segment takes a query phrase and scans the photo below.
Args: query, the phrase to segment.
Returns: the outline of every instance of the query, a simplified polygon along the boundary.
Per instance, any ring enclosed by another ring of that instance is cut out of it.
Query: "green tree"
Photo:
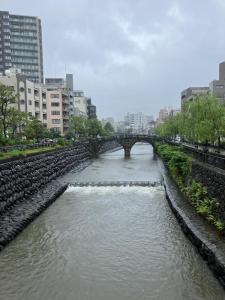
[[[70,131],[73,135],[78,136],[85,136],[87,132],[87,119],[85,117],[81,116],[71,116],[70,119]]]
[[[7,136],[7,132],[9,124],[8,123],[8,119],[10,111],[10,108],[12,104],[16,103],[16,96],[12,88],[8,87],[4,85],[0,84],[0,124],[3,135],[3,136],[6,140]]]
[[[25,129],[25,134],[28,140],[29,139],[35,139],[37,140],[45,137],[49,134],[47,129],[43,126],[42,122],[34,117],[30,117],[30,118],[28,121],[27,127]]]
[[[87,119],[87,135],[90,137],[97,137],[98,135],[101,136],[103,135],[104,131],[102,127],[102,126],[101,122],[97,119],[95,118],[90,118],[92,119]]]
[[[8,112],[7,121],[8,129],[8,133],[10,138],[15,139],[20,132],[25,128],[28,116],[27,117],[27,113],[18,111],[14,108],[9,108]]]
[[[198,142],[216,144],[220,145],[220,141],[225,135],[225,106],[214,96],[209,93],[207,94],[199,94],[192,102],[188,102],[183,105],[181,113],[175,116],[168,119],[162,124],[157,127],[156,131],[159,135],[173,139],[177,134],[185,140],[189,141],[193,143]]]
[[[104,133],[107,135],[112,135],[114,133],[114,129],[111,123],[109,122],[108,122],[105,124],[103,130],[104,128]]]

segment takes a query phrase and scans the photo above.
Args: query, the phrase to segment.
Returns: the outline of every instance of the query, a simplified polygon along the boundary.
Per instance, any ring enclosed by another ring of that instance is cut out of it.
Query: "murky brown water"
[[[225,294],[222,288],[195,249],[184,236],[166,201],[162,187],[71,187],[60,198],[29,226],[0,254],[0,299],[12,300],[38,300],[42,299],[51,300],[131,300],[154,299],[160,300],[205,299],[215,300],[225,299]],[[104,155],[79,174],[71,173],[67,175],[67,180],[72,183],[76,181],[129,180],[139,180],[157,181],[161,179],[159,168],[153,156],[151,147],[147,145],[136,145],[132,151],[131,159],[124,159],[122,150]]]

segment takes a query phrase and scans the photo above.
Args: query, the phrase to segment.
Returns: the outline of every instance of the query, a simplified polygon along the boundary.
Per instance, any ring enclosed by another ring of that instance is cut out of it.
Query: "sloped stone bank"
[[[64,174],[79,164],[81,164],[89,158],[89,154],[86,149],[81,143],[77,143],[74,147],[67,148],[56,151],[41,154],[0,164],[0,215],[2,214],[12,206],[17,203],[29,198],[47,184]]]
[[[18,202],[3,214],[1,215],[0,220],[0,251],[11,241],[15,238],[18,233],[20,232],[31,222],[44,210],[51,204],[66,190],[67,186],[62,184],[57,181],[54,181],[46,187],[42,189],[36,194],[20,203]]]
[[[67,187],[67,183],[59,178],[71,170],[78,172],[88,165],[91,157],[84,143],[80,142],[76,142],[73,147],[64,148],[59,150],[47,152],[36,155],[31,155],[24,158],[8,160],[0,162],[0,251],[20,232],[31,222],[45,209],[63,193]],[[110,142],[105,144],[101,152],[104,152],[115,148],[119,145],[114,142]]]

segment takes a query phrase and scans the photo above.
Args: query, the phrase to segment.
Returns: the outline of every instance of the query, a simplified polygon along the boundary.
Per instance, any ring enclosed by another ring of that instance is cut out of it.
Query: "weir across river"
[[[150,187],[154,187],[161,186],[162,184],[162,182],[158,182],[142,181],[102,181],[98,182],[77,182],[72,185],[75,187],[85,187],[92,186],[99,187],[116,186],[120,187],[121,186],[131,186]]]

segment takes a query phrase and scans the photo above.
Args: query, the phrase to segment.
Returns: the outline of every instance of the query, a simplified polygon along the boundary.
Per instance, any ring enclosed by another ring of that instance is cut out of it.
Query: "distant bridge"
[[[116,142],[123,147],[124,151],[125,157],[130,157],[131,149],[135,143],[139,142],[143,142],[148,143],[152,145],[158,140],[159,140],[159,137],[151,135],[118,135],[110,137],[106,138],[103,138],[89,139],[87,144],[86,145],[89,151],[93,156],[94,157],[98,157],[99,154],[104,144],[110,142],[114,141]]]

